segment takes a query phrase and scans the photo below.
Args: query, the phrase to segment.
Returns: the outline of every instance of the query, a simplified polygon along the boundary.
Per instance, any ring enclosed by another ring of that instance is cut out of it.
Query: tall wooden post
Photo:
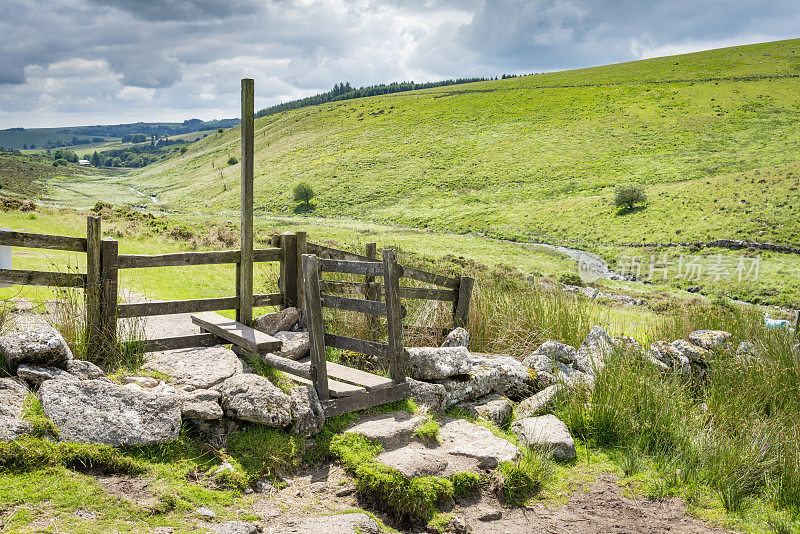
[[[797,310],[796,313],[795,335],[796,338],[800,339],[800,310]]]
[[[101,269],[102,273],[102,332],[106,350],[113,350],[116,343],[117,333],[118,275],[118,242],[111,238],[103,238],[102,243]]]
[[[101,219],[97,216],[88,216],[87,221],[87,257],[85,297],[86,327],[86,356],[89,361],[98,361],[101,355],[102,345],[102,304],[101,253],[102,249],[101,236]]]
[[[253,314],[253,212],[254,190],[254,79],[241,79],[241,257],[238,272],[238,294],[239,300],[237,312],[237,321],[247,325],[252,324]]]
[[[460,281],[457,300],[454,309],[454,328],[461,327],[465,328],[468,326],[469,318],[469,313],[471,296],[474,284],[474,279],[469,277],[461,276]]]

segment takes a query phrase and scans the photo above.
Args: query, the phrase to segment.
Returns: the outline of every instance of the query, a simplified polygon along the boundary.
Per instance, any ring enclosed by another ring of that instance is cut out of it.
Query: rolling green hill
[[[545,235],[588,242],[695,240],[713,238],[744,238],[800,244],[800,156],[800,40],[786,40],[613,65],[447,87],[328,104],[265,117],[256,121],[256,207],[265,212],[290,212],[293,207],[291,187],[300,180],[310,181],[318,193],[316,216],[340,216],[525,240]],[[185,155],[176,155],[129,177],[131,185],[157,197],[169,208],[215,211],[239,206],[239,165],[227,166],[229,155],[239,155],[237,127],[194,143]],[[650,201],[645,209],[620,214],[609,202],[614,185],[631,181],[647,184]]]

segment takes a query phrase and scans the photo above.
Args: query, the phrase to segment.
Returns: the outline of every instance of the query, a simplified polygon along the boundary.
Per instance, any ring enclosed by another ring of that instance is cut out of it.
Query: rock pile
[[[168,377],[169,383],[151,376],[123,376],[119,384],[111,381],[100,368],[90,362],[75,360],[63,337],[52,327],[37,328],[0,337],[0,355],[16,377],[0,379],[0,440],[12,440],[32,431],[31,426],[22,417],[27,396],[36,391],[45,414],[51,419],[61,440],[119,445],[141,445],[172,441],[177,438],[183,420],[188,420],[222,444],[226,433],[238,427],[235,421],[250,421],[274,427],[286,427],[301,435],[311,435],[319,432],[325,420],[321,405],[313,388],[302,385],[284,393],[267,379],[252,373],[250,367],[231,350],[221,346],[174,350],[149,354],[143,369],[156,375]],[[279,334],[307,335],[301,332],[290,332],[300,317],[298,310],[287,309],[258,319],[271,328],[285,328]],[[302,349],[293,344],[296,357],[302,357]]]

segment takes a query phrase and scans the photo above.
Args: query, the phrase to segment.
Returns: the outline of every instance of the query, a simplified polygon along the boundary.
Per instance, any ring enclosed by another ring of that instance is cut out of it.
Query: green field
[[[316,214],[323,217],[341,216],[456,232],[476,232],[524,241],[549,236],[585,242],[700,240],[723,237],[799,244],[800,200],[797,149],[800,138],[800,40],[787,40],[614,65],[448,87],[329,104],[266,117],[256,121],[256,206],[259,211],[279,213],[292,211],[291,187],[301,179],[310,182],[318,192]],[[128,178],[135,188],[155,194],[170,208],[212,210],[237,207],[239,167],[226,165],[229,156],[239,154],[239,130],[234,128],[194,143],[187,152],[146,168]],[[651,202],[645,208],[621,215],[609,202],[614,184],[632,181],[646,184]]]

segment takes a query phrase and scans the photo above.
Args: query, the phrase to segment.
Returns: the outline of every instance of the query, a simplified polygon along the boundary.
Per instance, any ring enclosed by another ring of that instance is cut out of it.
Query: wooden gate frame
[[[403,343],[403,308],[400,302],[400,291],[399,280],[403,273],[403,267],[397,263],[395,250],[384,249],[381,262],[372,262],[322,259],[312,254],[302,254],[302,267],[310,345],[310,378],[328,417],[410,397],[410,385],[406,380],[406,358]],[[326,345],[374,356],[389,358],[391,379],[384,387],[332,400],[329,392],[326,353]],[[322,312],[323,307],[359,312],[374,316],[385,316],[387,320],[388,343],[385,344],[326,333]],[[320,289],[320,272],[331,272],[351,274],[369,277],[383,276],[385,301],[355,299],[322,293]]]

